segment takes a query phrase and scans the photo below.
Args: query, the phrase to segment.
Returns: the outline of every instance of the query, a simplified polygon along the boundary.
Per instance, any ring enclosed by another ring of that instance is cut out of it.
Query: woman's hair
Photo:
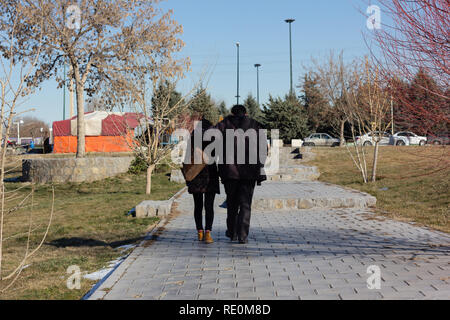
[[[202,124],[202,130],[206,130],[213,126],[213,124],[207,119],[203,116],[201,120]]]

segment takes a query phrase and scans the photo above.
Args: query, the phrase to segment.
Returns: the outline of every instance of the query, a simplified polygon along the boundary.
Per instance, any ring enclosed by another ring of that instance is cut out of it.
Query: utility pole
[[[63,120],[65,120],[65,114],[66,114],[65,110],[66,94],[66,62],[64,57],[64,76],[63,93]]]
[[[71,75],[69,85],[69,94],[70,112],[70,117],[71,119],[74,115],[74,85],[72,73],[72,66],[70,63],[69,70],[69,74]]]
[[[258,107],[260,106],[259,95],[259,67],[261,67],[261,64],[255,64],[254,66],[256,67],[257,71],[257,101]]]
[[[20,124],[24,124],[24,121],[23,120],[19,120],[16,122],[14,122],[12,123],[17,125],[17,145],[19,146],[21,145],[20,132]]]
[[[237,51],[237,94],[236,96],[237,100],[237,104],[239,104],[239,97],[240,99],[239,90],[239,53],[240,43],[238,42],[236,43]]]
[[[394,134],[394,122],[393,107],[393,98],[391,94],[391,132],[393,136]]]
[[[285,22],[289,24],[289,35],[290,53],[290,95],[292,95],[294,94],[293,85],[293,80],[292,61],[292,45],[291,28],[291,24],[296,20],[294,19],[286,19]]]

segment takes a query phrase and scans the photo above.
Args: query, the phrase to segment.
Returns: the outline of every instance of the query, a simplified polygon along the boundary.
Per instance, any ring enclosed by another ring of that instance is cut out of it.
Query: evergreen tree
[[[332,121],[331,110],[327,100],[319,89],[318,80],[310,74],[306,74],[303,81],[302,86],[302,93],[300,97],[302,103],[303,103],[308,119],[308,126],[312,132],[327,132],[332,130],[332,126],[331,119]]]
[[[219,110],[212,99],[209,93],[207,93],[206,89],[200,86],[192,98],[190,103],[189,108],[192,114],[199,115],[204,117],[212,123],[214,124],[218,122],[220,117],[220,114]]]
[[[229,115],[230,113],[229,109],[226,106],[226,104],[223,100],[219,105],[218,109],[219,109],[220,116],[224,117],[223,118]]]
[[[305,111],[299,100],[293,95],[286,95],[284,99],[277,97],[278,98],[269,97],[269,102],[264,105],[263,118],[263,123],[267,129],[276,129],[280,130],[280,137],[285,143],[290,144],[292,139],[298,139],[303,138],[309,134],[309,131],[307,123],[307,116]]]
[[[151,103],[152,103],[152,110],[163,107],[164,108],[166,107],[171,108],[177,104],[182,98],[181,93],[177,92],[173,86],[168,80],[160,82],[156,90],[156,91],[153,95]],[[172,112],[174,113],[167,115],[172,119],[177,116],[176,112]],[[177,110],[180,108],[174,108]]]
[[[245,101],[244,100],[244,105],[246,108],[249,116],[254,119],[258,121],[261,121],[262,119],[262,110],[260,109],[256,100],[252,95],[251,92],[247,97]]]

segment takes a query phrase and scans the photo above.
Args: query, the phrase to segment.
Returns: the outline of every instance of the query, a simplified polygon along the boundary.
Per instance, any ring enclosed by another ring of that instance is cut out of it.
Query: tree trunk
[[[76,88],[77,110],[77,152],[76,157],[81,158],[85,157],[85,132],[84,109],[84,97],[83,93],[84,89],[82,85],[76,81]]]
[[[341,120],[340,125],[340,147],[344,147],[345,143],[344,131],[345,125],[346,120],[342,119],[344,120]]]
[[[70,117],[71,119],[74,115],[74,85],[73,76],[70,77],[69,88],[69,92],[70,110]],[[72,76],[72,66],[70,63],[70,68],[69,72]]]
[[[152,177],[152,173],[155,167],[155,165],[149,165],[149,167],[147,169],[147,179],[146,190],[146,194],[149,195],[151,194],[151,189]]]
[[[372,177],[371,179],[373,183],[374,181],[375,183],[376,179],[377,164],[378,156],[379,142],[376,142],[375,144],[374,155],[372,171]]]

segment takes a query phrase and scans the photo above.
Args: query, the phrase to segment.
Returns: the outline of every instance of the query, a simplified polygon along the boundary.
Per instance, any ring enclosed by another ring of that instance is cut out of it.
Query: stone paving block
[[[227,288],[219,287],[217,291],[217,294],[221,295],[222,294],[235,294],[233,295],[237,296],[238,290],[237,288]]]
[[[410,292],[406,292],[390,293],[383,295],[383,299],[388,300],[421,300],[426,299],[426,295],[420,292],[416,291],[412,291]],[[445,298],[441,295],[440,295],[436,298],[439,299],[443,299]]]
[[[160,216],[165,216],[169,214],[171,210],[172,201],[166,200],[168,201],[156,201],[148,200],[142,202],[136,206],[136,217],[138,218],[142,218]]]
[[[343,293],[339,293],[339,297],[343,300],[380,300],[384,297],[378,292],[371,292],[371,293],[351,294]]]
[[[282,296],[289,296],[295,294],[295,290],[294,292],[293,288],[287,289],[289,288],[284,289],[280,288],[276,288],[276,292],[277,296],[281,297]]]
[[[335,293],[328,293],[324,294],[320,294],[314,299],[311,300],[341,300],[339,294]]]
[[[292,295],[288,295],[286,296],[277,296],[275,300],[301,300],[300,297],[301,296]]]
[[[305,295],[300,294],[299,297],[300,300],[320,300],[320,297],[316,294],[303,294]]]

